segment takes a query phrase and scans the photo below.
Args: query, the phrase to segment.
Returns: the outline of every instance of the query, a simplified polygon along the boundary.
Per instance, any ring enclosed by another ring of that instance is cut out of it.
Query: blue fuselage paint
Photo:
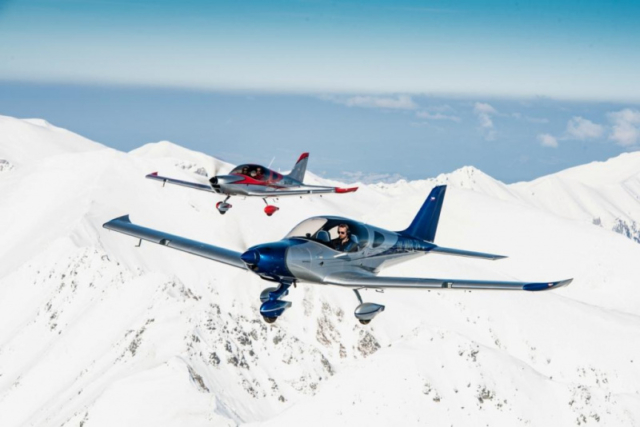
[[[288,248],[295,245],[303,243],[295,239],[285,239],[280,241],[257,245],[250,248],[240,257],[247,265],[251,271],[268,280],[277,280],[277,281],[289,279],[294,281],[294,276],[289,270],[286,264],[286,257]]]

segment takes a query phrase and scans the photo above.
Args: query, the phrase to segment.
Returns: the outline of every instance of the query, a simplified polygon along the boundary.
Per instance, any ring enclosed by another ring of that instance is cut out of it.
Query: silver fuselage
[[[280,280],[301,281],[322,284],[328,283],[327,277],[335,273],[362,272],[377,274],[384,268],[427,254],[436,245],[402,236],[397,233],[369,225],[338,217],[318,217],[310,219],[329,219],[335,223],[347,223],[358,230],[358,239],[361,243],[356,252],[341,252],[332,248],[331,243],[319,241],[312,236],[288,236],[278,242],[257,245],[248,250],[257,252],[255,264],[249,268],[267,280]]]

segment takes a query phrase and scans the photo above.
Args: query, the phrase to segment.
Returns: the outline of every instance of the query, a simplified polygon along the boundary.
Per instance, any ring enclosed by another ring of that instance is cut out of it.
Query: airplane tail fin
[[[306,170],[309,154],[310,153],[303,153],[298,160],[293,169],[288,175],[290,177],[298,181],[303,182]]]
[[[433,189],[420,209],[409,227],[399,233],[404,236],[418,238],[429,242],[433,242],[435,237],[446,189],[446,185],[438,186]]]

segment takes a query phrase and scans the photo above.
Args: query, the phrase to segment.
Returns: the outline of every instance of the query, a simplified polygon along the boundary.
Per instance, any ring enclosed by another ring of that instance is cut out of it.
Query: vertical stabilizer
[[[303,182],[306,170],[309,154],[310,153],[303,153],[298,160],[293,169],[288,176],[298,181]]]
[[[443,202],[447,186],[443,185],[434,188],[429,195],[417,214],[410,226],[405,230],[400,232],[400,234],[409,237],[413,237],[430,242],[434,241]]]

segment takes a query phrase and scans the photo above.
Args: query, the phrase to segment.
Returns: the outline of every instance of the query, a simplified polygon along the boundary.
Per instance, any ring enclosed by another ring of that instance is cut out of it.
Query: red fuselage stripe
[[[254,178],[240,174],[231,174],[243,178],[242,180],[231,183],[233,185],[241,184],[245,185],[249,185],[266,186],[276,188],[286,188],[282,186],[272,185],[276,182],[280,181],[283,177],[280,175],[274,179],[264,181],[258,180]]]

